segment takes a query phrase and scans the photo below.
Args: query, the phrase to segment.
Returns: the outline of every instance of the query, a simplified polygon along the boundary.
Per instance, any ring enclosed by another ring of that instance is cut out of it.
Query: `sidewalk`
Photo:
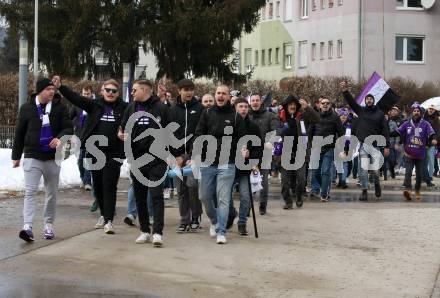
[[[58,207],[55,242],[43,240],[37,227],[41,225],[41,212],[37,213],[38,221],[35,226],[36,242],[30,245],[24,243],[16,236],[21,224],[21,198],[0,199],[0,297],[351,297],[431,297],[440,266],[440,218],[437,192],[430,191],[428,201],[403,203],[399,188],[401,181],[386,182],[391,185],[382,202],[361,203],[354,200],[340,200],[326,204],[307,201],[301,210],[283,210],[281,201],[271,196],[267,216],[257,216],[260,238],[238,236],[235,225],[227,235],[228,245],[218,245],[209,237],[207,217],[203,216],[203,230],[198,233],[178,234],[174,231],[178,224],[177,200],[166,200],[164,240],[164,248],[154,248],[151,244],[141,245],[133,243],[139,231],[122,223],[126,208],[126,181],[121,180],[118,198],[117,216],[115,220],[116,235],[105,235],[102,230],[92,229],[98,215],[87,210],[91,202],[89,193],[75,189],[62,191]],[[334,191],[335,197],[354,197],[356,187],[352,185],[349,191]],[[279,194],[279,183],[275,179],[271,183],[271,194]],[[248,232],[253,232],[252,219],[248,223]]]

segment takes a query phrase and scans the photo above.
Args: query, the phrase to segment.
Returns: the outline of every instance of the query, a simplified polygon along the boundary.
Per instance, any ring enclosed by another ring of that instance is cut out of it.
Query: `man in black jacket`
[[[226,244],[226,227],[229,211],[230,198],[235,175],[235,156],[237,149],[237,143],[240,138],[245,135],[245,125],[242,117],[238,115],[230,103],[229,86],[222,85],[217,87],[215,95],[215,106],[204,111],[201,117],[195,132],[196,139],[200,136],[207,136],[215,138],[216,142],[215,152],[208,152],[209,145],[202,148],[193,147],[193,158],[200,154],[202,163],[206,163],[210,160],[210,165],[201,166],[200,194],[200,198],[205,207],[205,211],[211,222],[210,233],[211,237],[217,236],[217,244]],[[217,208],[216,208],[212,197],[217,197]],[[202,145],[197,142],[197,146]]]
[[[72,106],[69,112],[69,116],[72,121],[74,125],[74,131],[75,135],[79,138],[83,127],[87,119],[87,112],[77,107]],[[91,181],[91,175],[89,170],[85,169],[83,164],[86,153],[84,149],[80,149],[78,160],[78,167],[82,184],[81,187],[84,187],[85,190],[92,190]],[[92,87],[89,85],[82,87],[82,96],[90,100],[93,100],[93,96]]]
[[[170,122],[170,115],[168,106],[162,103],[157,96],[152,95],[152,83],[146,80],[139,80],[134,82],[132,92],[134,101],[129,104],[124,114],[121,124],[119,135],[120,139],[125,140],[130,136],[132,156],[127,155],[128,160],[131,165],[131,174],[138,213],[141,233],[135,242],[139,244],[146,243],[150,238],[150,229],[149,216],[147,204],[147,199],[149,191],[153,202],[154,218],[152,242],[154,246],[161,246],[163,242],[164,210],[163,183],[167,169],[167,161],[161,158],[162,153],[167,154],[168,152],[167,148],[163,148],[162,152],[157,152],[153,146],[157,143],[163,141],[157,138],[159,137],[147,131],[163,132],[162,128],[166,127]],[[135,164],[146,155],[149,160],[146,164],[142,165]],[[146,112],[151,115],[146,116],[132,116],[138,112]],[[130,132],[127,126],[130,121],[135,121]],[[140,175],[135,173],[134,166]],[[148,179],[147,183],[144,183],[144,178]],[[145,137],[142,136],[147,133]]]
[[[92,101],[79,95],[71,90],[66,86],[62,85],[59,77],[54,75],[53,82],[63,96],[74,105],[84,110],[88,113],[88,118],[81,132],[80,138],[81,142],[81,148],[87,149],[87,158],[91,158],[93,163],[91,171],[93,183],[93,187],[101,214],[101,216],[95,226],[96,229],[103,228],[106,234],[114,234],[114,229],[112,224],[114,216],[116,203],[117,185],[120,174],[121,162],[125,157],[123,149],[123,142],[119,139],[117,135],[121,120],[127,104],[119,97],[119,84],[114,80],[105,81],[102,87],[102,93],[103,97]],[[107,139],[107,145],[101,145],[99,139]],[[94,142],[87,146],[87,141]]]
[[[249,118],[249,102],[240,96],[235,102],[235,108],[238,114],[244,119],[246,132],[246,136],[257,136],[260,140],[260,145],[247,144],[245,148],[242,148],[242,153],[246,159],[244,164],[248,164],[248,160],[253,159],[257,159],[259,165],[263,154],[263,149],[264,139],[261,134],[260,127]],[[239,185],[240,199],[239,215],[238,224],[238,233],[243,236],[248,235],[246,227],[247,219],[247,215],[250,209],[250,195],[251,195],[249,187],[250,180],[249,182],[251,171],[249,170],[244,170],[236,169],[236,182],[237,180]]]
[[[345,134],[345,130],[338,115],[333,112],[332,106],[330,100],[326,98],[322,98],[320,104],[320,121],[312,126],[311,133],[313,137],[319,136],[325,138],[329,136],[333,136],[333,141],[331,144],[327,144],[321,147],[319,166],[318,168],[312,170],[312,180],[311,184],[312,188],[312,193],[316,195],[320,194],[321,200],[322,202],[326,202],[330,199],[331,179],[331,169],[334,163],[334,150],[337,138],[342,136]]]
[[[362,190],[361,201],[368,201],[368,195],[367,193],[369,180],[368,177],[369,172],[373,177],[375,190],[375,195],[377,198],[381,197],[381,189],[379,177],[379,170],[368,170],[369,163],[380,157],[377,150],[377,144],[366,144],[365,139],[370,136],[376,135],[380,135],[384,137],[386,141],[384,152],[385,157],[389,155],[389,130],[387,121],[386,121],[384,112],[379,109],[375,103],[374,95],[368,94],[365,99],[365,106],[363,107],[358,104],[348,90],[348,86],[346,82],[341,82],[340,87],[343,93],[344,98],[351,108],[358,116],[356,127],[354,134],[358,139],[360,143],[358,168],[360,181]]]
[[[37,206],[37,201],[36,196],[41,176],[43,176],[45,187],[46,196],[44,208],[44,239],[54,239],[53,223],[55,219],[57,195],[58,190],[60,167],[55,161],[55,156],[56,148],[61,144],[60,139],[64,136],[73,134],[73,129],[72,124],[68,116],[68,110],[61,102],[59,96],[55,96],[55,87],[49,79],[45,78],[39,80],[36,85],[36,93],[31,95],[30,100],[20,107],[16,129],[12,154],[13,168],[19,167],[23,151],[24,153],[23,167],[25,180],[25,191],[23,215],[24,221],[24,226],[18,236],[25,241],[32,242],[34,239],[32,228]]]
[[[427,184],[428,187],[432,187],[436,186],[432,183],[434,171],[436,155],[436,146],[429,143],[426,148],[427,152],[426,158],[424,161],[423,170],[423,174],[424,180]],[[424,119],[430,123],[435,132],[437,142],[440,142],[440,123],[439,114],[436,107],[434,105],[430,105],[424,115]]]
[[[270,132],[274,132],[279,136],[281,131],[280,126],[280,121],[278,115],[274,113],[267,110],[262,101],[260,94],[253,94],[250,99],[250,103],[251,109],[249,115],[251,120],[257,124],[260,129],[261,133],[264,143],[266,136],[266,134]],[[269,191],[268,176],[271,169],[261,169],[260,171],[262,178],[262,186],[263,188],[260,192],[260,198],[259,211],[260,215],[266,214],[267,207],[268,191]],[[269,142],[263,145],[267,147],[272,147],[272,143]]]
[[[179,148],[170,148],[172,155],[176,157],[178,167],[184,167],[191,158],[192,148],[194,139],[193,136],[201,115],[204,109],[203,105],[194,96],[194,84],[191,80],[185,79],[181,79],[177,84],[179,95],[176,100],[176,105],[172,107],[170,111],[171,117],[171,121],[178,123],[179,127],[174,134],[177,139],[185,139],[185,144]],[[194,232],[200,228],[199,218],[202,213],[202,206],[198,194],[198,186],[197,181],[192,174],[191,175],[183,177],[183,181],[178,178],[176,179],[180,217],[181,217],[180,224],[176,232],[183,233],[190,230]]]

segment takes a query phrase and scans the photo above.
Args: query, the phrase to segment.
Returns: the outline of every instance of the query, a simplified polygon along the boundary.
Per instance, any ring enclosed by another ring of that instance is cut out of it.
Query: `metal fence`
[[[14,137],[15,131],[15,126],[0,126],[0,148],[12,148],[13,144]]]

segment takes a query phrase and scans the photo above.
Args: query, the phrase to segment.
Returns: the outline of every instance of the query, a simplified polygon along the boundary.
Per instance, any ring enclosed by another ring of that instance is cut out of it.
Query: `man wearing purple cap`
[[[68,117],[68,113],[67,109],[61,102],[59,96],[55,96],[55,88],[50,79],[44,78],[38,81],[36,85],[36,93],[32,94],[29,101],[20,107],[16,129],[12,154],[13,168],[19,167],[22,154],[24,153],[23,165],[25,185],[25,192],[23,213],[24,223],[23,230],[20,231],[19,237],[25,241],[30,242],[34,241],[34,236],[32,231],[33,223],[37,207],[37,201],[36,196],[41,176],[43,176],[46,196],[44,207],[44,230],[43,234],[44,238],[49,240],[54,238],[53,223],[55,219],[57,195],[58,190],[60,167],[55,161],[55,155],[56,149],[61,143],[60,139],[64,136],[73,134],[73,129],[72,124]]]
[[[417,200],[421,199],[420,191],[422,178],[422,169],[424,161],[426,157],[426,146],[429,144],[436,145],[435,133],[430,123],[423,119],[422,118],[423,109],[417,101],[411,107],[412,117],[406,121],[395,131],[390,134],[391,137],[398,136],[403,138],[405,162],[405,178],[404,183],[405,189],[403,194],[407,200],[411,200],[411,178],[414,166],[416,170],[416,178],[415,191]]]

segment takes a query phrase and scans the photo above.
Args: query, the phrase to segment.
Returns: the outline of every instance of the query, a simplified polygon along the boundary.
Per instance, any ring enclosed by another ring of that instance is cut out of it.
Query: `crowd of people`
[[[247,235],[247,219],[250,212],[252,193],[250,176],[258,172],[262,180],[259,195],[259,215],[264,216],[268,211],[269,179],[281,176],[281,196],[286,210],[293,209],[294,198],[297,209],[301,207],[306,196],[326,202],[331,201],[331,187],[348,188],[347,177],[351,176],[361,189],[359,201],[368,201],[368,187],[373,186],[376,199],[383,195],[379,177],[395,179],[397,170],[405,168],[403,195],[409,201],[413,196],[411,179],[415,167],[415,198],[420,201],[422,181],[433,187],[433,177],[438,174],[437,143],[440,127],[440,118],[435,106],[430,106],[426,111],[415,101],[406,117],[396,105],[388,111],[383,111],[377,106],[373,95],[367,94],[361,106],[353,97],[346,82],[341,82],[340,89],[346,104],[339,106],[323,95],[311,105],[308,100],[291,95],[266,107],[262,94],[254,93],[245,99],[238,90],[231,91],[227,85],[217,85],[214,95],[206,94],[199,98],[195,96],[195,86],[192,80],[182,79],[177,83],[178,95],[174,101],[161,83],[155,93],[149,80],[136,80],[132,87],[132,102],[122,101],[120,84],[112,79],[105,81],[97,97],[90,86],[85,86],[79,95],[63,84],[59,76],[40,79],[36,84],[36,92],[20,107],[12,154],[13,167],[19,167],[22,160],[25,182],[25,194],[23,212],[24,225],[18,236],[26,242],[34,242],[33,227],[37,204],[36,198],[39,182],[43,175],[45,194],[43,238],[53,240],[60,166],[56,161],[56,151],[64,145],[62,140],[71,135],[80,148],[78,162],[83,188],[92,192],[94,199],[91,211],[100,211],[100,217],[94,227],[108,234],[115,234],[113,225],[117,195],[117,188],[122,163],[126,157],[131,165],[126,224],[135,226],[138,219],[140,234],[134,241],[139,244],[151,241],[155,247],[163,245],[164,211],[164,199],[169,198],[176,185],[180,220],[177,233],[196,232],[200,230],[200,219],[204,209],[210,223],[209,234],[220,244],[225,244],[227,232],[238,215],[238,233],[243,236]],[[169,147],[162,136],[151,133],[166,127],[173,137]],[[234,188],[238,193],[240,205],[237,213],[232,199]],[[193,170],[197,158],[203,165],[198,174]],[[237,159],[248,165],[256,161],[250,168],[237,167]],[[316,149],[313,142],[318,138],[327,140]],[[61,96],[72,104],[70,112],[61,101]],[[380,136],[385,142],[369,141],[370,136]],[[135,167],[134,162],[143,159],[147,162]],[[337,143],[341,138],[343,151],[339,151]],[[370,167],[377,162],[381,164],[380,168]],[[257,141],[245,138],[256,135]],[[358,145],[353,151],[354,136]],[[131,149],[130,155],[126,151],[127,143]]]

